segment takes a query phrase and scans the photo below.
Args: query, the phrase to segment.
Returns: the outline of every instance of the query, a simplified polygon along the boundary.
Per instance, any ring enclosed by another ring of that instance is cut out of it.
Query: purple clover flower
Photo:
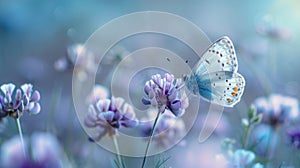
[[[290,121],[298,118],[299,116],[299,104],[297,99],[290,97],[280,95],[276,94],[273,94],[268,98],[261,97],[256,99],[253,104],[256,108],[258,113],[262,113],[263,115],[263,122],[275,127],[277,126],[285,123],[285,121]]]
[[[128,128],[137,126],[138,122],[138,120],[137,120],[132,106],[126,103],[124,103],[124,99],[119,97],[117,98],[113,97],[110,99],[101,99],[99,100],[95,103],[90,105],[87,116],[86,117],[84,121],[85,125],[90,128],[96,128],[97,132],[97,135],[93,137],[90,138],[95,141],[99,141],[101,138],[107,134],[110,136],[116,135],[118,130],[121,126],[128,127]]]
[[[153,75],[151,79],[152,80],[147,81],[145,85],[144,90],[147,96],[147,97],[142,99],[143,104],[148,105],[152,105],[158,107],[159,111],[159,112],[163,113],[166,109],[171,111],[175,116],[180,116],[184,114],[185,110],[188,106],[188,99],[185,93],[186,92],[180,92],[180,88],[182,85],[182,81],[179,79],[175,79],[173,75],[166,73],[164,78],[162,78],[160,74]]]
[[[156,126],[155,129],[152,140],[156,143],[158,147],[168,147],[168,146],[176,143],[184,136],[186,132],[185,125],[182,119],[176,117],[168,110],[166,110],[164,114],[164,115],[161,116],[159,121]],[[144,118],[144,123],[142,126],[142,136],[147,137],[149,137],[151,133],[152,128],[154,121],[155,116],[153,115],[156,114],[152,111],[149,111],[148,115],[148,119]],[[183,142],[179,144],[184,144],[184,140]]]
[[[40,112],[41,108],[39,103],[40,97],[40,93],[37,91],[33,91],[33,86],[30,84],[22,84],[21,89],[17,89],[14,93],[15,87],[15,85],[11,83],[7,84],[3,84],[0,88],[3,94],[3,97],[0,93],[0,118],[7,117],[5,116],[10,116],[15,118],[19,118],[23,113],[23,112],[27,112],[30,114],[37,114]]]
[[[58,168],[65,167],[70,167],[70,164],[65,156],[65,154],[62,149],[56,137],[51,134],[47,133],[39,132],[40,133],[35,133],[29,138],[24,138],[26,153],[26,158],[23,154],[22,150],[22,144],[18,136],[16,136],[11,139],[4,142],[1,147],[0,154],[0,167],[28,168],[31,167],[45,168],[54,167]]]
[[[300,149],[300,127],[296,128],[293,128],[288,130],[287,133],[289,137],[289,139],[291,143],[296,149]]]
[[[40,100],[40,94],[37,90],[33,91],[33,86],[30,84],[23,84],[21,87],[22,90],[24,94],[23,97],[24,110],[28,112],[30,113],[28,114],[37,114],[39,113],[41,109],[40,105],[38,101]]]
[[[105,87],[101,85],[97,84],[98,85],[95,85],[91,93],[88,97],[87,103],[89,104],[93,104],[100,100],[100,99],[104,99],[108,98],[109,94],[109,90]]]

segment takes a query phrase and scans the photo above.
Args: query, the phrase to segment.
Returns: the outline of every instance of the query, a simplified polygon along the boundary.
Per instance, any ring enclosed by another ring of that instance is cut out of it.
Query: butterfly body
[[[199,93],[204,99],[217,104],[227,107],[232,107],[239,102],[244,90],[245,85],[245,81],[242,75],[237,72],[238,68],[238,64],[233,45],[231,41],[228,37],[222,37],[210,46],[204,53],[202,57],[198,63],[193,70],[192,74],[186,76],[184,80],[187,88],[195,94]]]

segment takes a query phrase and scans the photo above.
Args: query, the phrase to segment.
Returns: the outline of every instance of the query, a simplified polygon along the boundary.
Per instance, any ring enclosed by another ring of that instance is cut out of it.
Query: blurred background
[[[213,157],[220,152],[220,144],[224,138],[233,138],[239,140],[243,133],[243,129],[240,122],[241,118],[245,117],[252,102],[258,97],[267,97],[273,93],[299,98],[300,90],[300,79],[297,74],[300,70],[300,30],[300,3],[296,0],[234,1],[198,1],[194,0],[184,1],[175,0],[155,1],[143,1],[137,0],[127,1],[107,0],[103,1],[93,0],[86,1],[74,0],[54,0],[48,1],[28,0],[24,1],[10,0],[0,0],[0,84],[13,82],[18,87],[24,83],[32,83],[41,94],[41,113],[35,116],[23,115],[21,121],[25,137],[34,137],[38,132],[49,133],[57,143],[57,150],[63,153],[65,164],[71,167],[111,167],[111,159],[115,155],[88,141],[88,136],[81,127],[75,113],[72,98],[72,61],[66,61],[66,57],[73,59],[74,45],[83,43],[101,26],[113,19],[129,13],[149,10],[168,12],[181,16],[189,20],[201,28],[212,42],[225,35],[230,37],[234,44],[239,62],[239,71],[245,78],[247,84],[241,102],[234,108],[226,108],[220,124],[214,135],[201,145],[197,141],[197,136],[202,125],[205,112],[201,110],[195,124],[186,137],[185,147],[178,145],[162,154],[171,159],[166,163],[167,167],[179,168],[184,167],[211,167]],[[291,151],[284,129],[290,126],[280,127],[278,137],[282,136],[275,148],[273,159],[276,166],[282,164],[293,165],[294,161],[289,159]],[[175,39],[146,35],[135,39],[128,39],[122,49],[131,52],[138,48],[159,43],[171,43],[170,49]],[[0,145],[17,135],[17,131],[13,119],[9,118],[3,129],[0,129]],[[141,158],[124,158],[129,167],[138,167],[141,163]],[[186,58],[193,61],[197,59],[184,47],[182,54]],[[104,66],[111,68],[119,62],[110,60],[110,64]],[[104,79],[98,79],[97,84],[107,85]],[[199,104],[203,109],[207,109],[208,103]],[[160,156],[152,156],[149,163],[153,160]],[[1,152],[1,159],[5,158]],[[178,45],[173,46],[179,50]],[[39,136],[46,136],[40,133]]]

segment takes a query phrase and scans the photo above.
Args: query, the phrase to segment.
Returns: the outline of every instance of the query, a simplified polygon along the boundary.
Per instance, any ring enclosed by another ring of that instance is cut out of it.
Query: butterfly
[[[245,80],[243,76],[237,72],[238,68],[238,64],[236,55],[234,47],[232,41],[228,37],[224,36],[212,44],[208,48],[204,53],[199,61],[196,65],[191,74],[185,76],[184,78],[185,84],[190,91],[196,95],[199,93],[202,98],[213,103],[221,105],[227,107],[232,107],[239,102],[244,91],[245,85]]]

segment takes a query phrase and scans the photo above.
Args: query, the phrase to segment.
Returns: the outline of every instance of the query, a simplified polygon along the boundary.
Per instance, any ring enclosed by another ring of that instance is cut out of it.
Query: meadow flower
[[[255,153],[249,150],[242,149],[238,149],[234,151],[234,152],[231,156],[231,160],[228,165],[228,167],[233,168],[244,168],[252,166],[250,167],[253,168],[262,168],[265,166],[261,165],[263,164],[257,163],[252,162],[254,161],[256,157]]]
[[[291,144],[297,149],[300,149],[300,127],[296,128],[292,128],[287,131],[288,136]]]
[[[21,87],[22,90],[24,94],[23,97],[24,110],[30,113],[31,114],[37,114],[39,113],[41,108],[39,102],[40,98],[40,94],[37,90],[33,91],[33,86],[30,84],[23,84]]]
[[[65,71],[65,70],[73,68],[76,62],[77,57],[83,52],[85,52],[85,48],[84,48],[83,44],[74,44],[69,46],[68,46],[66,54],[66,56],[64,57],[59,58],[54,64],[54,68],[58,71]]]
[[[90,104],[94,104],[101,99],[105,99],[109,96],[109,92],[107,88],[103,86],[98,84],[99,85],[95,85],[91,93],[88,97],[87,103],[88,102]]]
[[[246,150],[242,149],[240,149],[236,150],[233,154],[232,158],[232,162],[233,166],[239,168],[243,168],[251,163],[252,163],[255,158],[255,154],[251,151]]]
[[[34,133],[30,139],[24,139],[26,152],[26,156],[23,155],[22,150],[22,146],[21,142],[18,137],[14,137],[11,139],[4,142],[1,147],[1,153],[0,158],[1,160],[0,165],[4,167],[38,167],[42,168],[51,167],[70,167],[65,157],[64,153],[57,140],[52,134],[39,132],[41,133]]]
[[[122,46],[116,46],[114,47],[108,52],[109,56],[104,58],[108,58],[103,60],[105,64],[111,65],[118,64],[122,59],[123,61],[125,57],[130,54],[130,52],[126,50],[127,49]]]
[[[160,74],[153,75],[150,80],[145,83],[144,90],[147,96],[142,99],[143,104],[147,105],[151,105],[157,108],[158,110],[157,114],[152,127],[149,131],[149,138],[145,152],[144,159],[143,158],[142,168],[144,168],[150,144],[156,129],[156,126],[161,123],[158,122],[160,115],[166,111],[170,111],[175,117],[184,115],[185,110],[188,106],[188,99],[184,91],[182,93],[180,89],[183,84],[181,79],[175,79],[172,74],[166,73],[163,79]]]
[[[73,44],[68,47],[66,56],[58,59],[54,64],[54,66],[55,70],[60,71],[65,71],[69,69],[73,69],[76,64],[77,66],[74,70],[74,72],[78,77],[78,79],[82,81],[86,79],[88,75],[88,74],[92,73],[97,72],[96,58],[95,58],[94,54],[90,51],[82,44]]]
[[[252,168],[264,168],[264,167],[261,163],[257,163],[253,165]]]
[[[11,83],[7,84],[4,84],[0,87],[3,95],[3,97],[0,93],[0,117],[2,118],[7,116],[7,115],[12,117],[14,118],[18,118],[24,113],[22,112],[27,112],[30,114],[37,114],[40,112],[41,108],[39,102],[40,98],[40,94],[37,90],[33,91],[33,86],[30,84],[22,84],[21,89],[17,89],[14,93],[15,87],[15,85]]]
[[[298,100],[294,98],[280,95],[276,94],[273,94],[268,98],[261,97],[256,99],[253,104],[256,108],[258,113],[262,113],[263,115],[263,122],[275,127],[277,126],[285,123],[285,121],[289,121],[297,119],[299,116],[299,111],[298,106],[299,108]]]
[[[184,114],[185,110],[188,106],[188,99],[185,93],[180,91],[180,87],[182,86],[182,81],[179,79],[175,79],[173,75],[166,73],[164,78],[162,78],[160,74],[153,75],[151,79],[152,80],[147,81],[144,88],[144,92],[146,93],[147,97],[142,99],[142,102],[146,105],[150,105],[150,104],[158,108],[159,109],[159,113],[163,113],[166,109],[170,111],[176,116],[180,116]]]
[[[182,119],[176,117],[168,110],[166,110],[164,114],[160,118],[156,126],[152,140],[156,143],[158,147],[162,147],[163,148],[176,143],[185,135],[185,125]],[[146,121],[142,125],[142,135],[145,137],[149,137],[151,132],[151,131],[154,121],[155,116],[153,115],[155,114],[153,111],[149,111],[147,120],[146,118],[142,119],[142,120]]]
[[[270,125],[266,124],[259,124],[253,129],[253,133],[250,141],[252,142],[250,143],[256,147],[254,149],[257,154],[261,155],[265,155],[267,154],[266,151],[268,150],[272,150],[276,147],[279,142],[279,137],[278,135]]]
[[[110,98],[112,99],[105,98],[107,99],[101,99],[99,100],[95,103],[90,105],[89,110],[88,108],[88,113],[84,121],[85,125],[86,126],[90,128],[96,128],[97,132],[95,136],[91,137],[93,141],[98,141],[104,136],[107,134],[110,136],[116,135],[118,130],[121,126],[128,127],[128,128],[137,126],[138,122],[136,118],[135,113],[132,106],[126,103],[124,103],[124,99],[119,97],[115,98],[115,97]]]
[[[276,27],[268,25],[260,25],[256,27],[256,31],[259,35],[274,39],[283,40],[287,40],[291,38],[292,37],[292,33],[289,29],[280,27]]]

